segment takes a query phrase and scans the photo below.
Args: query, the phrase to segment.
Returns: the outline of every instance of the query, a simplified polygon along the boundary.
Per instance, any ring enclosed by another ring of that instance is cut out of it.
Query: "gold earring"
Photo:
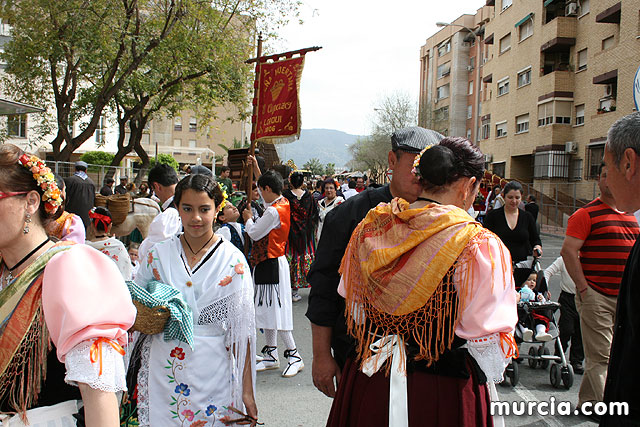
[[[28,213],[26,214],[25,225],[23,229],[23,234],[28,234],[30,230],[29,225],[31,222],[31,214]]]

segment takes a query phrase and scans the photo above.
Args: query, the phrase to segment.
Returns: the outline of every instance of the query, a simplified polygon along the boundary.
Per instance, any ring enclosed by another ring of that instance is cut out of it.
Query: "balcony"
[[[543,46],[555,39],[573,39],[572,45],[575,44],[575,40],[577,31],[577,21],[576,17],[571,17],[559,16],[542,26],[542,40],[548,41]]]
[[[555,70],[540,77],[540,89],[539,93],[546,97],[549,94],[554,93],[556,97],[573,97],[575,72],[570,71]]]

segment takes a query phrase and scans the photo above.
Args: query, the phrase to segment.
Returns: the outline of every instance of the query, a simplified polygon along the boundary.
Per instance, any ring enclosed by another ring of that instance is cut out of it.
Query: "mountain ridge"
[[[291,158],[299,169],[308,161],[313,158],[318,158],[321,164],[334,163],[337,169],[344,168],[351,159],[351,155],[348,149],[349,146],[356,142],[360,135],[352,135],[342,131],[331,129],[302,129],[300,139],[288,144],[279,144],[275,145],[277,151],[280,159],[284,163]]]

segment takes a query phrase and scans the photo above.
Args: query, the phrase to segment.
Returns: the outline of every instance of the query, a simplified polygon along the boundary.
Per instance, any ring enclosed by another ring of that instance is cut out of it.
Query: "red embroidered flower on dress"
[[[202,420],[199,420],[194,422],[189,426],[192,427],[203,427],[205,426],[207,422]]]
[[[185,416],[185,418],[189,421],[193,421],[195,415],[193,412],[193,411],[187,409],[183,411],[182,412],[181,414]]]
[[[180,360],[184,360],[185,356],[185,354],[182,348],[178,347],[175,347],[170,353],[170,357],[174,357]]]
[[[225,276],[219,283],[218,285],[221,286],[226,286],[231,283],[232,279],[232,277],[230,276]]]
[[[244,273],[244,267],[242,263],[238,263],[234,266],[234,270],[236,274],[243,275]]]
[[[152,269],[153,276],[156,280],[160,281],[161,279],[161,277],[157,269],[155,268]]]
[[[153,254],[152,252],[149,252],[147,260],[147,262],[149,265],[152,264],[154,259]]]

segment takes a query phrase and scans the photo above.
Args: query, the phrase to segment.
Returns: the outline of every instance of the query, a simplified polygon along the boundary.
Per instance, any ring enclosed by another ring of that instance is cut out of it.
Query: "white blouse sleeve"
[[[96,339],[92,339],[83,341],[70,350],[66,355],[65,363],[66,369],[65,382],[75,386],[79,383],[84,383],[93,389],[110,392],[126,391],[126,373],[123,355],[107,341],[103,341],[95,345]]]
[[[280,225],[280,217],[277,210],[272,207],[268,207],[260,218],[255,222],[251,219],[247,220],[245,226],[245,230],[249,236],[253,241],[257,241],[267,235],[270,231],[279,227]]]
[[[216,235],[217,234],[224,238],[228,241],[231,241],[231,234],[229,229],[227,228],[229,227],[221,227],[216,231]]]

